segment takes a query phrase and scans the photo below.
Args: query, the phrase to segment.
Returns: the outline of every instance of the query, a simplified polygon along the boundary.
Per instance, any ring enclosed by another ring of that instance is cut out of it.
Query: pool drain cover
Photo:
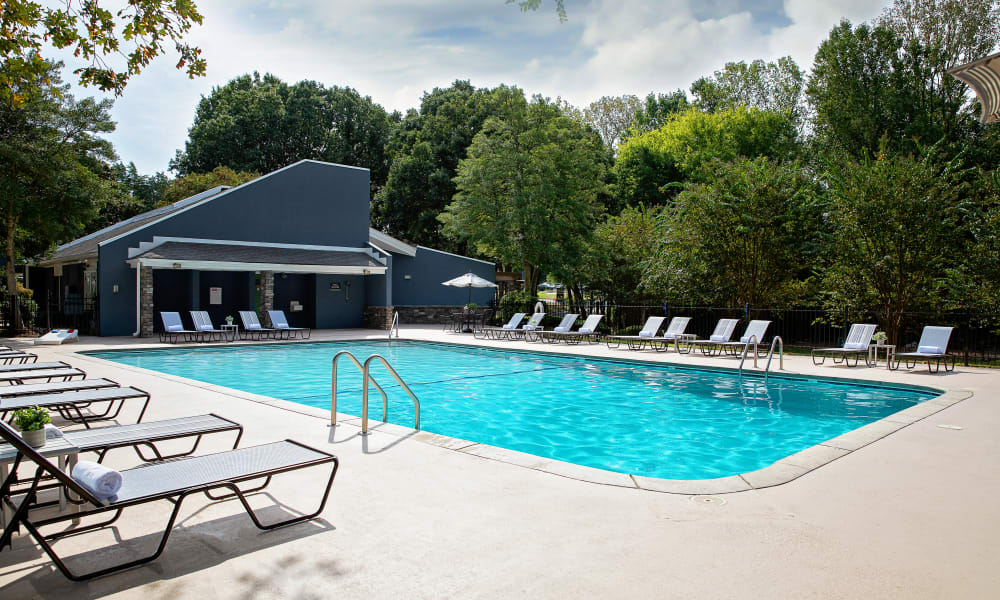
[[[726,504],[726,500],[722,498],[716,496],[704,495],[691,496],[692,501],[698,504],[708,505],[719,506]]]

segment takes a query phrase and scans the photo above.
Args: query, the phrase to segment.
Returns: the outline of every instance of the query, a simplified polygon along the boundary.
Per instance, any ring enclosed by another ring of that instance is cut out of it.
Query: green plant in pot
[[[14,423],[17,428],[21,430],[21,436],[27,444],[33,447],[39,447],[44,446],[46,438],[45,433],[45,425],[51,422],[49,412],[44,408],[36,406],[18,410],[14,412]]]
[[[877,344],[885,344],[887,339],[887,333],[883,331],[880,331],[875,333],[872,337],[873,341]]]
[[[226,322],[228,325],[232,325],[234,321],[234,318],[231,316],[226,316],[225,318]]]

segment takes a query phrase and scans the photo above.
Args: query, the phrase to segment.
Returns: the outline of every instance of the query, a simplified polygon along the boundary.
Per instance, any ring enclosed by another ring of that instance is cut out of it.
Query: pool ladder
[[[376,354],[369,356],[363,364],[348,350],[338,351],[332,360],[331,413],[330,427],[335,427],[337,423],[337,364],[340,357],[345,356],[361,371],[363,379],[362,396],[362,428],[361,435],[368,435],[368,401],[369,383],[373,385],[382,397],[382,421],[386,423],[388,400],[387,395],[384,389],[371,375],[370,368],[373,361],[379,361],[388,371],[414,402],[414,429],[420,429],[420,406],[419,401],[411,389],[402,379],[397,372],[383,356]]]
[[[767,357],[767,362],[764,370],[765,382],[767,379],[776,344],[778,345],[779,361],[779,369],[783,371],[783,339],[779,336],[774,336]],[[746,356],[752,342],[753,345],[753,359],[755,368],[759,365],[757,364],[758,352],[758,341],[755,335],[751,335],[745,345],[743,350],[739,368],[740,375],[742,375]]]
[[[399,334],[399,315],[398,311],[394,311],[392,320],[388,336],[391,340],[393,336],[393,331],[395,331],[395,336],[398,340]]]

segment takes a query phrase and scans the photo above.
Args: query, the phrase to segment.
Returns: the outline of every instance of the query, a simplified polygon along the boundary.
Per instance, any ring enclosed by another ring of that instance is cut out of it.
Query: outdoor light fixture
[[[341,290],[341,284],[338,282],[332,282],[329,287],[330,291],[337,291]]]
[[[404,274],[404,280],[409,280],[411,279],[411,275],[409,274]]]
[[[175,269],[181,269],[182,267],[182,263],[173,263],[172,266]]]
[[[112,287],[113,294],[114,293],[118,293],[119,291],[119,286],[118,284],[114,284]]]

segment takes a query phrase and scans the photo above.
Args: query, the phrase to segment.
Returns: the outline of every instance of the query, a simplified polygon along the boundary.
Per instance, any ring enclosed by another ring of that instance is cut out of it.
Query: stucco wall
[[[274,173],[152,225],[100,246],[98,270],[102,335],[130,335],[135,329],[135,271],[126,264],[128,248],[158,236],[320,245],[365,248],[368,243],[369,209],[369,171],[364,169],[306,161]],[[118,294],[112,291],[115,285],[119,286]]]
[[[489,281],[494,281],[495,268],[493,264],[450,254],[419,246],[415,257],[397,254],[393,256],[391,275],[393,305],[418,306],[457,306],[467,304],[469,296],[469,288],[458,288],[440,285],[444,281],[471,272]],[[489,303],[494,297],[494,288],[472,288],[471,293],[472,301],[481,305]]]

